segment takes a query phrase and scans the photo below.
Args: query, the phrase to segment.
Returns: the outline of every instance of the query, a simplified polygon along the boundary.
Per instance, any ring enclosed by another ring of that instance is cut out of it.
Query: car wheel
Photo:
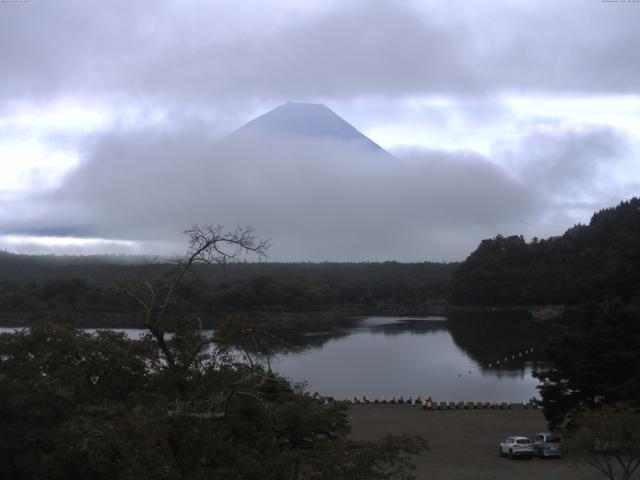
[[[538,450],[538,456],[541,460],[542,459],[544,458],[544,454],[542,450]]]
[[[512,449],[511,451],[510,449],[508,455],[511,460],[515,459],[514,458]]]

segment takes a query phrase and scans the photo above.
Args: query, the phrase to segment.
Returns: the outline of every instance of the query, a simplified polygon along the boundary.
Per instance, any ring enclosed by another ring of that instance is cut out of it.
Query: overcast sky
[[[194,222],[254,224],[259,236],[272,238],[271,260],[462,260],[484,238],[521,233],[527,238],[558,235],[577,222],[587,222],[592,212],[638,194],[640,190],[640,2],[603,0],[292,1],[265,1],[32,0],[0,4],[0,248],[18,252],[88,252],[178,253],[185,248],[180,232]],[[393,155],[394,160],[380,165],[358,151],[332,141],[286,141],[277,137],[264,144],[232,149],[218,141],[251,119],[287,101],[323,103]]]

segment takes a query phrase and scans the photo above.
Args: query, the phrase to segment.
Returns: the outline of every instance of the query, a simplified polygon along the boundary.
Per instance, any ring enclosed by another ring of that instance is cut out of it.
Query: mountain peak
[[[369,150],[386,153],[383,149],[330,109],[323,104],[295,102],[287,102],[260,116],[250,121],[230,135],[232,136],[257,134],[262,135],[274,134],[291,137],[298,137],[321,138],[360,143]]]

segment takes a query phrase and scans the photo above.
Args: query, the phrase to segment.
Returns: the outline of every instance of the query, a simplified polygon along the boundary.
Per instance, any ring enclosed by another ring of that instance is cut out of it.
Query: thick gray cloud
[[[533,129],[520,137],[509,145],[503,145],[499,154],[505,162],[525,181],[540,192],[570,201],[584,194],[598,195],[598,188],[609,188],[611,184],[610,173],[616,170],[631,152],[629,138],[618,130],[608,126],[607,125],[547,125]]]
[[[458,259],[475,246],[480,235],[489,236],[515,229],[513,225],[536,216],[540,208],[530,190],[483,157],[474,154],[421,151],[403,152],[399,159],[374,154],[343,142],[321,139],[255,136],[236,141],[213,143],[196,131],[187,128],[174,131],[161,130],[119,131],[93,140],[86,148],[87,160],[68,178],[64,188],[48,200],[51,205],[75,204],[83,207],[82,222],[93,227],[88,236],[152,241],[158,239],[178,243],[182,229],[193,223],[215,222],[231,225],[237,222],[254,225],[260,234],[273,240],[273,260],[431,260]],[[48,214],[55,219],[55,209]]]
[[[273,241],[273,260],[460,260],[483,238],[514,234],[542,237],[559,234],[578,220],[585,221],[593,210],[616,203],[625,195],[605,188],[611,181],[611,170],[628,155],[628,139],[614,128],[592,125],[569,125],[531,129],[515,141],[498,145],[493,159],[468,151],[445,152],[436,150],[406,149],[394,151],[395,158],[344,140],[321,137],[288,136],[247,128],[223,141],[216,141],[204,124],[183,122],[133,129],[128,125],[87,138],[81,150],[82,163],[70,173],[59,190],[24,199],[29,214],[18,221],[4,222],[5,232],[135,241],[148,251],[164,254],[180,252],[183,247],[181,232],[192,223],[250,224]],[[104,244],[105,251],[126,251],[127,244]]]
[[[639,5],[585,0],[514,2],[504,0],[431,2],[350,1],[320,6],[311,13],[301,7],[265,6],[263,2],[248,2],[240,9],[225,2],[154,2],[123,0],[95,3],[76,0],[34,1],[22,4],[7,4],[0,6],[0,51],[4,100],[62,95],[101,95],[126,102],[165,101],[169,107],[188,100],[204,108],[242,101],[278,99],[487,93],[499,91],[596,92],[638,92],[639,65],[633,46],[640,43]]]

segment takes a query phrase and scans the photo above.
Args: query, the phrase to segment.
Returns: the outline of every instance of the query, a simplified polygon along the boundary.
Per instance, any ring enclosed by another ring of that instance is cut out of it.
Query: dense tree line
[[[578,225],[568,230],[563,236],[542,240],[534,239],[529,243],[521,236],[499,237],[482,241],[478,247],[454,272],[450,286],[450,298],[454,304],[474,305],[578,304],[595,300],[603,300],[609,297],[618,297],[627,303],[640,289],[640,199],[634,198],[615,207],[596,212],[588,225]]]
[[[432,302],[441,302],[446,296],[446,286],[455,265],[434,263],[403,264],[394,262],[356,264],[283,264],[243,263],[227,265],[224,270],[210,265],[196,265],[177,289],[177,295],[184,308],[197,313],[206,319],[224,314],[251,311],[274,312],[306,312],[348,308],[356,308],[362,311],[374,311],[378,309],[410,308],[423,309]],[[70,263],[52,264],[49,257],[34,257],[5,254],[0,260],[2,278],[22,264],[35,264],[27,277],[6,278],[0,281],[0,313],[5,321],[34,318],[55,312],[77,315],[82,321],[110,323],[115,318],[130,318],[137,307],[131,299],[117,293],[116,285],[141,277],[163,278],[170,273],[174,265],[170,263],[139,265],[116,265],[103,262],[103,256],[97,264],[89,258],[84,262],[70,256]]]

